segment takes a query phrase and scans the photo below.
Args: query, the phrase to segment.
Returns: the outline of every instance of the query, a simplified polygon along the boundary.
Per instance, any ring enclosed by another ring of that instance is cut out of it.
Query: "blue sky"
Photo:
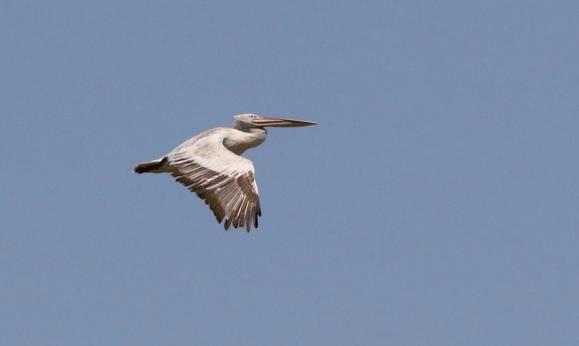
[[[579,226],[578,139],[579,84],[578,3],[571,1],[295,1],[291,2],[229,1],[4,1],[0,5],[0,152],[2,159],[0,258],[0,345],[19,345],[577,345],[579,341]],[[319,121],[316,127],[271,130],[265,144],[247,154],[254,162],[264,212],[258,232],[225,232],[201,201],[166,176],[136,176],[129,172],[134,163],[159,157],[182,141],[208,128],[230,125],[234,114],[247,112]]]

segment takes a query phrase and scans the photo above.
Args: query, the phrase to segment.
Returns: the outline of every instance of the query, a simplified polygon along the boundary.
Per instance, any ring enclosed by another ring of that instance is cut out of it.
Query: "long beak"
[[[257,126],[264,127],[300,127],[316,125],[317,122],[304,121],[300,120],[284,119],[267,117],[260,117],[253,120],[252,123]]]

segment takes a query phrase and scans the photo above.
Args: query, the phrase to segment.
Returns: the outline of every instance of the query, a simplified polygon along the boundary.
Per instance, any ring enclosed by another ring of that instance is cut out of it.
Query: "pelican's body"
[[[255,181],[255,172],[252,162],[240,156],[244,152],[263,143],[268,135],[265,127],[290,127],[307,126],[317,124],[312,122],[262,117],[251,114],[243,114],[235,117],[234,128],[217,128],[206,131],[184,142],[160,159],[140,164],[133,169],[137,173],[169,173],[201,198],[208,204],[220,223],[225,219],[225,229],[232,225],[236,228],[240,226],[250,230],[252,225],[258,227],[258,218],[261,214],[258,191]]]

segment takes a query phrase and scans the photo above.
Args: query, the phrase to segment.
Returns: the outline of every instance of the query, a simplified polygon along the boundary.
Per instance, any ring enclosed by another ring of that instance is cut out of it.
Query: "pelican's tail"
[[[159,173],[161,172],[160,168],[161,169],[169,159],[167,157],[163,157],[162,159],[155,160],[147,162],[141,163],[134,168],[133,171],[138,174],[145,173]]]

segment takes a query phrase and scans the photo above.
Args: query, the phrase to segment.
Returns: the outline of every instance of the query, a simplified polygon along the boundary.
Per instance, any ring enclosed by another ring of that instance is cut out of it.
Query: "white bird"
[[[194,192],[209,205],[219,223],[225,220],[224,226],[226,230],[231,226],[247,228],[248,233],[252,226],[258,228],[258,218],[261,214],[261,210],[257,185],[255,181],[255,171],[251,161],[240,156],[246,150],[260,145],[265,141],[267,134],[266,127],[299,127],[316,125],[316,122],[266,117],[253,114],[242,114],[234,117],[234,128],[217,128],[206,131],[182,143],[166,155],[159,159],[139,164],[134,169],[134,173],[169,173],[180,183],[186,186],[190,191]]]

